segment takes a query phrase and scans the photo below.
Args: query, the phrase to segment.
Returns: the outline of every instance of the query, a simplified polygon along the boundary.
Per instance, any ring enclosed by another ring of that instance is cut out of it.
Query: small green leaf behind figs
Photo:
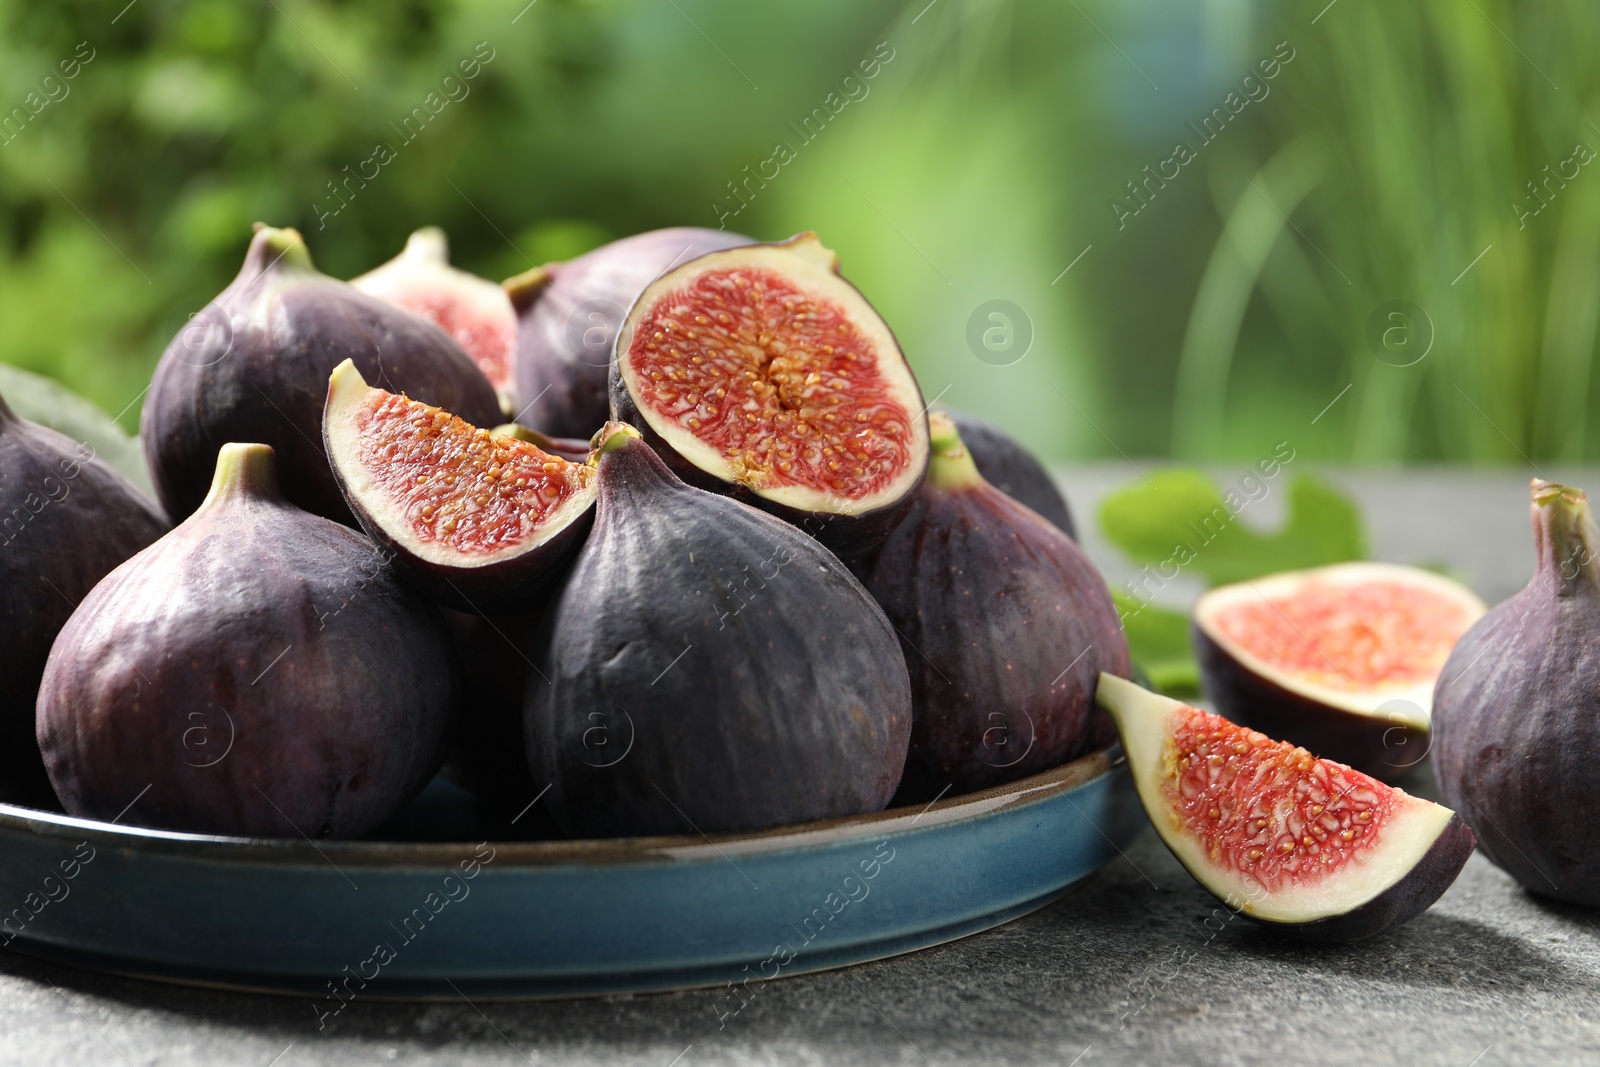
[[[1146,603],[1114,591],[1113,598],[1129,642],[1131,660],[1136,668],[1143,671],[1151,685],[1163,694],[1177,699],[1192,698],[1199,693],[1199,673],[1193,650],[1188,616]]]
[[[1350,499],[1319,478],[1306,474],[1295,474],[1285,489],[1277,482],[1256,479],[1255,486],[1288,493],[1288,519],[1281,531],[1264,533],[1240,520],[1241,516],[1264,497],[1257,487],[1254,503],[1242,487],[1219,488],[1206,474],[1194,469],[1178,468],[1157,472],[1110,494],[1100,506],[1100,522],[1105,535],[1134,561],[1203,578],[1210,585],[1228,584],[1282,571],[1365,558],[1366,548],[1359,511]]]
[[[138,439],[130,437],[94,403],[72,392],[53,380],[0,362],[0,393],[17,415],[55,430],[77,442],[88,445],[97,456],[126,477],[152,500],[155,496]]]

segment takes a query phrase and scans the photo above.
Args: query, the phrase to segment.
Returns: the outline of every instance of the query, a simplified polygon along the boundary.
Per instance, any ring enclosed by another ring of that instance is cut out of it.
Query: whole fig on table
[[[1581,905],[1600,906],[1600,768],[1600,540],[1585,493],[1537,479],[1532,484],[1532,514],[1536,555],[1534,576],[1522,591],[1489,611],[1458,642],[1440,674],[1433,698],[1433,763],[1442,797],[1471,825],[1485,854],[1531,892]]]
[[[439,767],[458,700],[458,676],[448,633],[436,607],[392,576],[376,547],[360,533],[296,508],[278,492],[272,449],[261,444],[227,444],[220,452],[211,492],[194,516],[110,574],[81,604],[54,642],[37,701],[37,737],[51,781],[70,815],[105,820],[133,805],[128,822],[167,829],[224,835],[350,837],[370,832],[419,792]]]
[[[751,239],[734,233],[694,227],[672,227],[621,238],[565,263],[545,265],[507,280],[503,285],[519,315],[515,361],[515,393],[520,406],[514,420],[553,436],[588,439],[609,417],[607,378],[616,334],[622,319],[642,290],[664,271],[711,251],[751,243]]]
[[[1129,671],[1128,646],[1105,582],[1078,546],[1057,527],[988,484],[979,473],[949,414],[934,412],[930,419],[933,455],[927,478],[907,513],[860,573],[900,636],[911,678],[915,716],[902,794],[905,801],[929,798],[946,790],[961,793],[1018,779],[1071,760],[1110,740],[1111,724],[1094,706],[1096,682],[1103,670],[1124,677]]]
[[[907,672],[894,632],[877,605],[837,558],[795,527],[736,501],[689,487],[676,478],[633,428],[613,423],[598,436],[598,502],[593,531],[547,613],[526,691],[526,742],[535,780],[551,783],[546,803],[562,828],[577,837],[749,830],[879,810],[889,801],[900,778],[912,722]]]
[[[169,525],[156,507],[126,479],[95,456],[93,450],[57,432],[18,417],[0,397],[0,634],[5,635],[0,645],[0,796],[44,802],[49,792],[34,735],[34,705],[52,641],[83,597],[112,569],[161,536]]]
[[[436,325],[315,270],[301,235],[294,230],[262,227],[255,233],[239,276],[169,343],[155,373],[142,414],[142,439],[158,497],[175,521],[190,515],[205,497],[220,446],[229,441],[260,441],[275,448],[284,497],[301,508],[352,526],[356,523],[339,492],[323,448],[321,426],[328,377],[348,357],[371,383],[447,409],[476,425],[491,426],[501,419],[494,388],[473,363]]]

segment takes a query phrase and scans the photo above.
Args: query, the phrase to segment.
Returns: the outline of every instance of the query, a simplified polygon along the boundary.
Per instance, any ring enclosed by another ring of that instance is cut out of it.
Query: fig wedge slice
[[[597,492],[593,464],[571,462],[519,439],[474,426],[448,412],[369,385],[349,360],[332,373],[324,417],[325,445],[341,492],[366,533],[394,555],[396,565],[408,580],[446,606],[471,611],[518,611],[536,605],[545,584],[588,533]]]
[[[1340,943],[1376,936],[1402,925],[1432,905],[1453,882],[1476,846],[1472,830],[1451,810],[1386,785],[1365,774],[1201,710],[1158,695],[1111,674],[1100,675],[1096,700],[1115,720],[1140,800],[1162,840],[1197,881],[1235,912],[1297,938]]]

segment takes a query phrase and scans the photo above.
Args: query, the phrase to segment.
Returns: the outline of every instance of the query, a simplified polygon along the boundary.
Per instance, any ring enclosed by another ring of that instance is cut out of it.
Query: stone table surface
[[[1600,1064],[1600,914],[1532,898],[1479,854],[1435,907],[1389,937],[1347,947],[1312,946],[1285,940],[1222,911],[1147,831],[1133,848],[1055,904],[986,933],[884,962],[775,982],[720,1030],[718,990],[555,1002],[356,1003],[324,1032],[303,1000],[190,989],[109,977],[0,951],[0,1064],[240,1065],[278,1067],[318,1064],[633,1064],[656,1067],[708,1064],[1058,1064],[1436,1064],[1454,1066]],[[1532,564],[1525,471],[1332,472],[1331,476],[1363,505],[1375,558],[1452,565],[1493,603],[1523,585]],[[1137,474],[1120,462],[1061,472],[1082,527],[1092,527],[1093,501]],[[1114,583],[1133,572],[1088,529],[1085,544]],[[1269,524],[1281,517],[1281,499],[1269,494],[1241,520]],[[1545,474],[1573,485],[1600,485],[1600,472],[1546,469]],[[1404,784],[1420,793],[1432,790],[1425,772]]]

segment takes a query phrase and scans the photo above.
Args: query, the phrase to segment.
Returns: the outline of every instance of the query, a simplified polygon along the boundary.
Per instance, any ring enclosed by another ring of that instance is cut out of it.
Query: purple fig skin
[[[1459,811],[1476,833],[1483,853],[1534,894],[1600,908],[1600,821],[1592,815],[1600,805],[1600,567],[1595,554],[1600,540],[1584,493],[1536,479],[1531,486],[1537,566],[1527,587],[1483,616],[1456,645],[1436,684],[1433,706],[1433,762],[1443,802]]]
[[[1129,648],[1105,582],[1073,540],[1033,511],[984,482],[946,415],[933,415],[933,460],[929,475],[904,518],[860,573],[900,636],[911,678],[915,719],[900,801],[923,800],[945,790],[958,794],[1011,781],[1060,765],[1110,741],[1114,732],[1108,717],[1093,704],[1100,672],[1128,676]]]
[[[444,613],[462,666],[463,698],[455,750],[446,765],[446,773],[480,798],[506,821],[518,814],[544,787],[534,779],[523,740],[523,697],[537,650],[536,642],[544,606],[525,614],[492,618],[447,609]],[[543,814],[543,806],[518,825],[523,831],[536,814]]]
[[[298,232],[261,228],[254,236],[239,276],[170,343],[156,370],[143,410],[141,431],[147,462],[160,500],[174,520],[189,516],[207,495],[219,448],[228,441],[260,441],[275,448],[284,496],[299,507],[350,526],[356,525],[330,470],[322,442],[321,421],[329,373],[345,359],[352,359],[368,382],[448,410],[477,425],[492,426],[502,418],[494,388],[463,351],[435,324],[314,270]]]
[[[1076,540],[1076,531],[1067,503],[1053,479],[1040,461],[1014,438],[992,424],[957,411],[949,411],[963,443],[969,451],[979,471],[990,485],[1030,508],[1064,532],[1070,538]]]
[[[1458,814],[1452,818],[1419,862],[1397,883],[1367,903],[1344,914],[1302,924],[1264,922],[1260,924],[1300,940],[1325,943],[1346,943],[1375,937],[1400,927],[1432,906],[1455,881],[1477,844],[1474,834]]]
[[[614,241],[566,263],[547,265],[505,283],[520,316],[515,359],[516,396],[522,405],[515,421],[555,437],[588,439],[611,417],[607,392],[608,371],[613,358],[612,345],[624,315],[647,285],[667,270],[712,251],[753,243],[751,238],[725,231],[688,227],[677,227],[650,231]]]
[[[1315,701],[1251,670],[1210,637],[1198,622],[1191,623],[1191,634],[1202,677],[1202,691],[1227,717],[1273,737],[1287,740],[1325,758],[1341,762],[1386,783],[1395,783],[1428,757],[1429,732],[1377,715],[1362,715]]]
[[[6,635],[0,657],[0,796],[48,804],[50,792],[34,736],[34,706],[51,644],[75,608],[104,575],[165,533],[170,524],[133,484],[94,455],[93,450],[57,432],[18,417],[0,397],[0,633]]]
[[[578,837],[752,830],[880,810],[890,801],[901,776],[911,725],[910,688],[898,641],[879,607],[834,556],[797,529],[751,507],[683,485],[632,428],[617,424],[602,431],[597,512],[593,532],[541,625],[537,671],[529,674],[525,699],[525,738],[535,781],[551,783],[545,802],[563,830]]]
[[[458,701],[458,676],[448,633],[435,607],[392,576],[373,543],[352,530],[289,505],[276,489],[270,448],[232,443],[220,451],[214,492],[190,519],[111,573],[80,605],[54,643],[37,700],[37,737],[52,784],[70,815],[107,821],[129,806],[128,823],[196,833],[261,837],[355,837],[376,828],[421,790],[441,762]]]

